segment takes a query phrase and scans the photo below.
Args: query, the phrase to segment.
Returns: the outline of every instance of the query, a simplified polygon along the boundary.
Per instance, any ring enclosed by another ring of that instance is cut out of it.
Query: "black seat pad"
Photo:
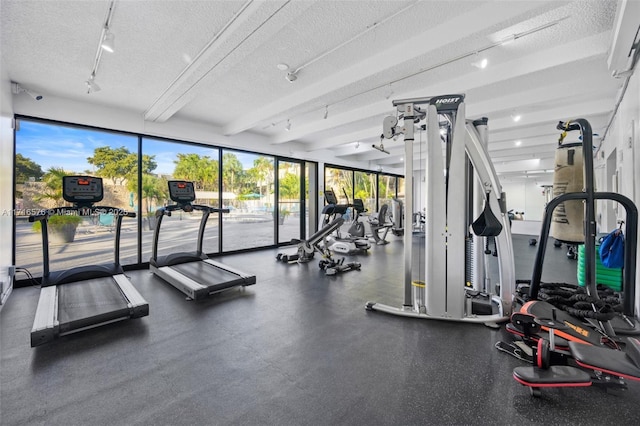
[[[555,336],[564,338],[570,341],[576,341],[585,342],[589,344],[599,346],[601,343],[601,335],[577,318],[564,311],[557,309],[551,304],[545,301],[532,300],[526,303],[522,306],[520,312],[532,315],[537,318],[544,318],[551,319],[553,315],[553,310],[555,309],[557,321],[570,327],[565,330],[555,330]],[[548,329],[543,326],[543,330]]]
[[[582,367],[600,371],[634,380],[640,381],[640,368],[637,367],[629,356],[625,352],[604,347],[588,345],[575,342],[569,342],[569,346],[572,354],[578,364]]]
[[[537,387],[590,386],[592,382],[589,374],[577,368],[568,366],[559,366],[555,365],[547,369],[542,369],[535,367],[516,367],[513,371],[514,379],[523,384],[528,386]]]

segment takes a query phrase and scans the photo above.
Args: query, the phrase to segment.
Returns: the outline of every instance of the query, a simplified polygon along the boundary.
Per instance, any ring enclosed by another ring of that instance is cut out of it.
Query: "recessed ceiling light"
[[[515,142],[515,146],[520,146],[522,143],[522,141],[520,140],[516,140]]]
[[[520,116],[522,115],[516,114],[512,114],[511,116],[514,122],[516,122],[520,121],[522,117]]]
[[[279,63],[278,65],[277,63],[277,68],[282,71],[288,70],[289,69],[289,65],[285,63]]]

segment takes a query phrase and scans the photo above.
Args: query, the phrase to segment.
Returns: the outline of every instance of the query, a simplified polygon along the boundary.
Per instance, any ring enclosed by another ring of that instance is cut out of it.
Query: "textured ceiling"
[[[315,151],[330,151],[338,158],[367,162],[370,168],[402,169],[402,143],[386,141],[390,156],[370,148],[379,141],[383,116],[393,113],[392,99],[466,93],[468,118],[489,117],[491,155],[498,171],[512,179],[549,168],[555,147],[557,120],[581,117],[591,120],[596,134],[605,131],[622,81],[612,78],[607,63],[616,13],[617,1],[329,1],[325,0],[215,1],[116,1],[110,28],[116,37],[116,52],[103,55],[95,80],[103,90],[87,95],[84,83],[90,73],[110,2],[101,0],[83,1],[2,0],[0,6],[2,30],[2,66],[11,80],[43,94],[130,110],[150,121],[163,122],[177,117],[214,124],[230,135],[248,131],[266,135],[273,144],[287,144],[311,160]],[[298,79],[291,83],[276,66],[282,62],[298,72]],[[471,66],[479,50],[491,61],[484,71]],[[509,44],[493,45],[516,34],[518,38]],[[517,112],[523,116],[517,124],[510,117]],[[284,130],[288,120],[292,131]]]

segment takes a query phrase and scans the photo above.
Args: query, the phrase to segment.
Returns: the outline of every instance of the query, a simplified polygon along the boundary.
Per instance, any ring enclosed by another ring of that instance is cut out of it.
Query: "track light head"
[[[107,28],[105,36],[101,44],[102,49],[110,53],[114,53],[115,43],[115,34],[111,33]]]
[[[287,120],[287,124],[285,128],[286,131],[290,131],[291,129],[291,123],[289,119]]]
[[[288,82],[292,83],[297,80],[297,73],[294,71],[290,72],[288,72],[285,77]]]
[[[89,79],[85,81],[85,83],[87,87],[87,94],[93,93],[97,92],[101,90],[100,86],[95,82],[94,77],[93,75],[89,77]]]

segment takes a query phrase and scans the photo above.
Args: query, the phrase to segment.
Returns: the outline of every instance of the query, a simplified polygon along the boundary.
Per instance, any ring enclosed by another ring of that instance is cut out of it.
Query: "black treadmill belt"
[[[209,287],[216,287],[220,286],[225,287],[234,286],[243,283],[244,279],[236,274],[214,266],[203,261],[199,261],[195,262],[192,262],[174,265],[171,267],[184,275],[202,285]]]
[[[105,277],[60,285],[58,287],[58,316],[61,332],[93,325],[130,315],[126,300],[113,277]]]

